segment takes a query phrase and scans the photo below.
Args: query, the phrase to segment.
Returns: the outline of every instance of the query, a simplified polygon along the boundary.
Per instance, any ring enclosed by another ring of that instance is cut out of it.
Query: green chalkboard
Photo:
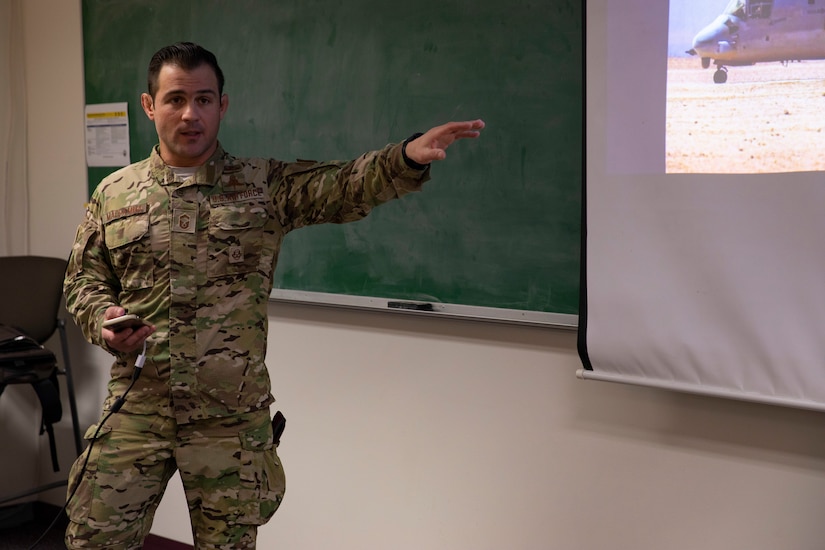
[[[146,89],[146,64],[157,48],[181,40],[192,40],[215,52],[225,73],[230,104],[219,138],[226,150],[240,156],[267,156],[282,159],[347,159],[447,121],[482,117],[488,125],[480,139],[460,142],[448,150],[448,160],[436,164],[423,192],[383,206],[364,220],[341,226],[320,226],[301,229],[287,236],[276,274],[275,288],[340,295],[378,297],[576,315],[578,302],[583,132],[583,8],[579,1],[422,0],[406,3],[371,0],[83,0],[86,103],[128,102],[132,162],[145,158],[157,140],[153,126],[140,109],[139,94]],[[112,168],[89,168],[90,190]]]

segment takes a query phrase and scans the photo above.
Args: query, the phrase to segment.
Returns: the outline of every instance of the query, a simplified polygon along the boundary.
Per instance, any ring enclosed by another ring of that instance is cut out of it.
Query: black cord
[[[102,428],[111,416],[119,411],[125,402],[126,397],[133,387],[140,375],[146,358],[146,341],[144,340],[142,353],[137,357],[130,384],[121,396],[116,399],[114,404],[109,412],[99,424],[91,439],[90,443],[86,450],[86,457],[80,472],[76,478],[76,482],[65,503],[50,524],[33,545],[27,549],[32,550],[43,541],[45,537],[52,529],[65,512],[68,504],[74,496],[86,471],[93,446]]]

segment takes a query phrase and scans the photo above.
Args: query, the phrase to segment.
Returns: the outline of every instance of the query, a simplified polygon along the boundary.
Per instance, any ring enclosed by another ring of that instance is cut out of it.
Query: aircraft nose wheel
[[[721,84],[727,81],[727,67],[720,67],[714,72],[713,79],[714,83]]]

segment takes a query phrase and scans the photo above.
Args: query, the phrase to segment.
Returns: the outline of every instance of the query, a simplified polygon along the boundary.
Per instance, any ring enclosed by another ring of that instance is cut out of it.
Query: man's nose
[[[197,105],[193,102],[187,102],[183,110],[182,115],[183,118],[189,120],[197,119],[199,115],[198,114],[198,110]]]

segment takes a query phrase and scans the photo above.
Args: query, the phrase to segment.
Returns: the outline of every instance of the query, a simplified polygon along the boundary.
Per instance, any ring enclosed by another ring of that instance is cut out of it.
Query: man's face
[[[162,67],[158,79],[158,87],[154,100],[146,93],[142,94],[141,99],[143,108],[149,118],[154,121],[159,140],[161,158],[169,165],[179,167],[190,167],[203,165],[216,149],[219,126],[228,106],[228,97],[219,95],[217,78],[212,68],[205,63],[190,72],[175,65],[166,64]]]

